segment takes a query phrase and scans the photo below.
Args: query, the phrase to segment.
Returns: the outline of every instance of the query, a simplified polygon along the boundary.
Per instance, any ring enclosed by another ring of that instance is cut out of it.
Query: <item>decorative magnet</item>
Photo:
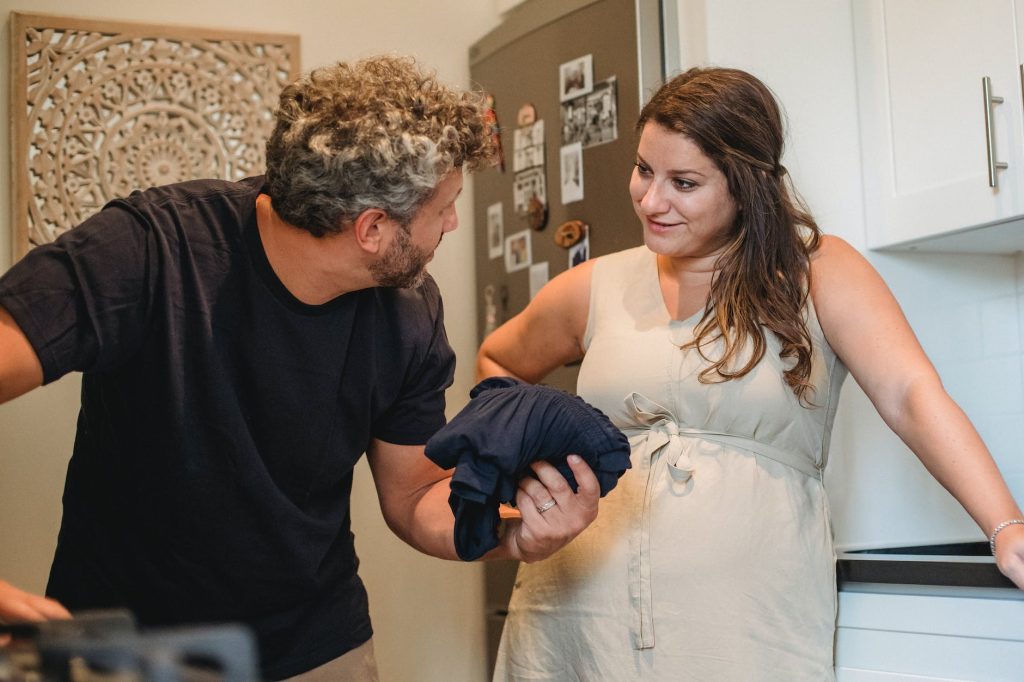
[[[528,220],[530,228],[536,231],[543,230],[546,225],[548,217],[547,206],[535,195],[529,199]]]
[[[517,113],[517,126],[525,126],[533,124],[537,119],[536,110],[533,104],[529,103],[524,103],[519,109]]]
[[[485,311],[484,335],[485,337],[495,330],[502,322],[507,312],[508,304],[508,291],[507,287],[503,285],[496,291],[494,285],[489,284],[484,287]]]
[[[553,236],[554,242],[559,246],[567,249],[576,244],[581,240],[588,230],[587,224],[580,220],[571,220],[561,224],[556,229]]]
[[[495,287],[491,284],[487,284],[484,289],[485,307],[485,313],[484,336],[486,337],[496,329],[498,325],[498,313],[497,304],[495,300]]]
[[[491,139],[496,151],[496,165],[502,173],[505,171],[505,164],[500,132],[496,111],[494,107],[495,102],[493,95],[488,93],[485,97],[485,121],[488,127]]]

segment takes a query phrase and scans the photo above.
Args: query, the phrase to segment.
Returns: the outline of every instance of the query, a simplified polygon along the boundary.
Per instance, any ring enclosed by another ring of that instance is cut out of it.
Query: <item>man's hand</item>
[[[530,465],[539,479],[527,476],[520,482],[516,497],[516,504],[521,516],[521,521],[509,521],[509,529],[505,536],[511,557],[528,563],[546,558],[567,544],[588,526],[597,517],[600,492],[599,482],[589,466],[578,455],[569,455],[568,462],[578,484],[578,491],[574,494],[563,476],[552,464],[541,461]]]
[[[23,591],[4,581],[0,580],[0,622],[8,623],[31,622],[71,618],[71,615],[65,607],[55,600]]]

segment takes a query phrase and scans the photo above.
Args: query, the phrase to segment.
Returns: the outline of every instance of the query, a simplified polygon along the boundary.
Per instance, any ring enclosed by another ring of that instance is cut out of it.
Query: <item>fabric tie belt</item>
[[[640,510],[640,524],[631,532],[629,575],[630,596],[633,607],[632,632],[634,649],[654,648],[653,603],[650,557],[651,502],[658,479],[659,463],[663,461],[670,476],[675,483],[685,483],[691,479],[695,468],[690,452],[698,440],[708,441],[760,455],[793,468],[815,479],[821,480],[822,470],[815,462],[806,456],[782,449],[748,438],[731,434],[683,426],[671,411],[641,394],[633,392],[624,399],[625,407],[637,425],[623,429],[634,454],[635,475],[641,476],[646,469],[646,482]]]

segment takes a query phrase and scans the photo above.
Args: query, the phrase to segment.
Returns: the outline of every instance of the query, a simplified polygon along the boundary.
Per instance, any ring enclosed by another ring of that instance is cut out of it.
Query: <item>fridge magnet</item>
[[[580,241],[569,249],[568,258],[568,267],[572,268],[584,262],[589,259],[589,234],[585,233]]]
[[[531,265],[529,269],[529,274],[530,300],[532,300],[540,290],[549,280],[549,263],[546,261],[541,263]]]
[[[489,257],[493,259],[501,257],[503,253],[504,241],[503,216],[503,206],[502,202],[498,202],[491,205],[487,208],[487,229],[489,252]]]
[[[529,267],[532,263],[531,233],[530,230],[523,230],[507,237],[505,241],[505,267],[507,273],[515,272]]]
[[[587,232],[588,226],[582,220],[571,220],[563,223],[555,230],[553,238],[556,245],[567,249],[579,242]]]
[[[496,158],[495,165],[501,172],[505,172],[505,163],[499,125],[496,111],[494,107],[495,102],[492,94],[489,93],[485,95],[485,122],[488,127],[492,143],[496,151]]]
[[[485,338],[498,327],[498,312],[497,303],[495,299],[495,288],[493,284],[487,284],[483,290],[484,306],[484,329],[483,334]]]
[[[593,56],[589,54],[559,65],[559,89],[561,102],[573,99],[590,92],[593,88]]]
[[[514,149],[513,170],[517,173],[526,169],[544,165],[544,123],[542,119],[530,125],[514,129]]]
[[[496,289],[493,284],[487,284],[483,290],[484,306],[484,329],[483,336],[486,337],[498,327],[504,320],[508,306],[508,291],[507,287],[503,285]]]
[[[517,112],[517,116],[516,125],[520,127],[531,125],[536,121],[536,110],[533,104],[529,103],[522,104]]]
[[[116,197],[127,196],[133,189],[199,178],[239,179],[264,172],[266,140],[275,125],[273,113],[282,90],[299,74],[300,36],[207,28],[146,24],[11,12],[10,73],[11,171],[15,260],[35,246],[49,243]]]
[[[535,199],[545,208],[547,203],[545,175],[542,167],[536,167],[516,174],[514,181],[514,210],[517,215],[525,217],[531,213],[531,200]]]
[[[586,127],[584,131],[582,143],[585,148],[614,141],[617,137],[618,122],[617,115],[617,82],[614,76],[596,85],[591,93],[586,96]]]
[[[546,225],[548,217],[547,206],[536,196],[532,196],[529,203],[527,218],[530,228],[536,231],[542,230]]]
[[[560,153],[561,165],[561,200],[563,204],[567,204],[584,199],[582,144],[577,142],[561,147]]]

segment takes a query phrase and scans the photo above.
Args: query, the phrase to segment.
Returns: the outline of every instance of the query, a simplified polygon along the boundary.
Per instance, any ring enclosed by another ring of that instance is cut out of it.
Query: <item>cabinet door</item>
[[[931,682],[1020,682],[1024,649],[1024,596],[1018,590],[1002,588],[957,588],[932,586],[847,584],[839,593],[836,645],[836,682],[886,682],[927,680]]]
[[[1024,165],[1024,0],[1017,0],[1015,4],[1017,13],[1016,30],[1018,52],[1016,62],[1018,78],[1017,101],[1020,107],[1021,114],[1018,120],[1018,143],[1017,152],[1020,160],[1019,165]],[[1024,212],[1024,198],[1021,199],[1022,212]]]
[[[1013,0],[871,0],[853,3],[869,247],[879,247],[975,225],[1004,220],[1024,212],[1020,81],[1015,33],[1018,17]],[[1004,97],[1003,103],[991,105],[995,159],[1009,163],[1009,168],[996,171],[998,187],[989,187],[985,117],[982,78],[990,77],[992,95]]]

